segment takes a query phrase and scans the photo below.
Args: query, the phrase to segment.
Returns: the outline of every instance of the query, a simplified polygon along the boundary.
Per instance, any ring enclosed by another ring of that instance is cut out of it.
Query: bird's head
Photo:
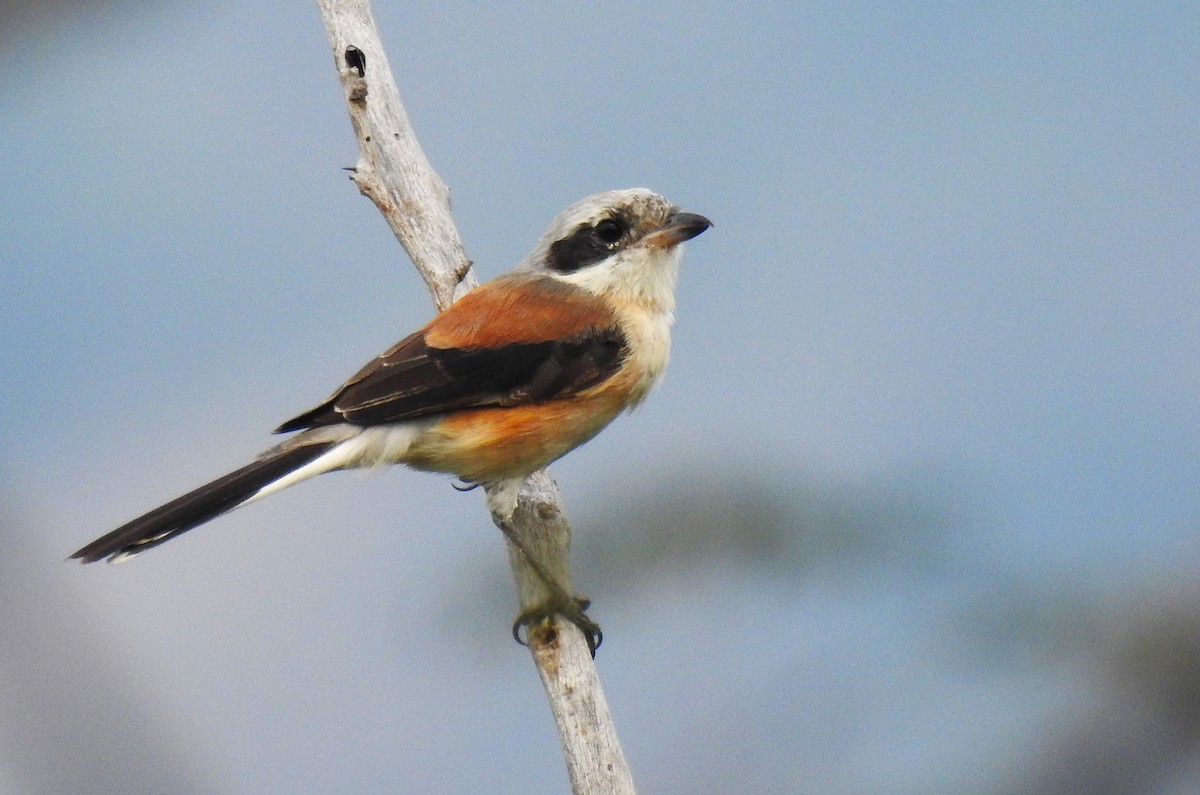
[[[674,291],[683,242],[697,236],[712,225],[704,216],[681,211],[662,196],[645,188],[598,192],[571,205],[551,222],[532,253],[522,261],[522,269],[542,273],[592,292],[639,303],[670,312],[674,304]]]

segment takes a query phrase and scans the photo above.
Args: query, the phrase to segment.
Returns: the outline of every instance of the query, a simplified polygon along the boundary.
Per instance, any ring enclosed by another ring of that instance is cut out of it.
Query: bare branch
[[[428,162],[409,123],[375,27],[368,0],[318,0],[361,154],[352,176],[359,189],[377,205],[428,286],[440,310],[478,283],[451,217],[448,190]],[[579,795],[634,793],[631,773],[624,758],[589,649],[581,631],[565,621],[554,627],[532,627],[528,642],[558,727],[573,791]],[[547,471],[534,474],[523,489],[512,526],[522,542],[568,588],[570,531],[556,483]],[[544,582],[510,542],[510,558],[522,610],[540,603],[546,597]]]
[[[560,621],[554,628],[533,626],[530,631],[529,644],[550,703],[563,746],[573,793],[635,795],[632,774],[624,757],[611,713],[605,700],[594,661],[581,631],[570,622]],[[562,506],[558,485],[547,470],[532,475],[522,492],[515,520],[525,544],[542,560],[551,562],[551,571],[562,583],[569,583],[569,555],[570,527]],[[522,606],[541,603],[546,597],[543,582],[539,577],[517,576]],[[510,544],[510,557],[516,570],[524,562]]]
[[[361,156],[351,174],[360,191],[374,202],[427,283],[439,310],[478,283],[451,217],[449,190],[430,165],[410,124],[376,29],[368,1],[340,2],[333,0],[318,0],[326,27]]]

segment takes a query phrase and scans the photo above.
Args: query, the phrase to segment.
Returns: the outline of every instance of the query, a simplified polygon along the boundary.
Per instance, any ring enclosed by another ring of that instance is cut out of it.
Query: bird
[[[514,269],[474,289],[360,369],[323,402],[274,429],[289,437],[246,465],[143,514],[79,549],[69,557],[85,563],[126,560],[222,515],[315,476],[332,471],[397,464],[456,476],[465,486],[486,485],[488,506],[501,525],[516,512],[518,491],[528,477],[591,439],[623,412],[640,404],[661,378],[668,361],[677,280],[684,243],[713,226],[706,216],[683,211],[652,190],[636,188],[598,192],[572,204],[553,219],[531,252]]]

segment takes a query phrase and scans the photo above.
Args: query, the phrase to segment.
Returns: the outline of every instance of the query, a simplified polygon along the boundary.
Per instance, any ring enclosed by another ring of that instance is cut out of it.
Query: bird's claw
[[[528,647],[533,629],[540,626],[552,631],[556,618],[560,617],[575,625],[583,634],[593,659],[603,639],[603,634],[599,625],[588,617],[586,611],[591,603],[587,598],[572,596],[562,600],[552,599],[521,611],[513,625],[512,632],[515,642]],[[523,638],[522,628],[527,629]]]

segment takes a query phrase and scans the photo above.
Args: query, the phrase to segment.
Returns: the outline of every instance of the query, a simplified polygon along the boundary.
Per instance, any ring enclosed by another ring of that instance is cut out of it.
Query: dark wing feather
[[[276,432],[288,432],[343,422],[367,426],[411,419],[457,409],[516,405],[565,397],[590,388],[619,369],[626,352],[627,341],[617,327],[588,328],[559,340],[510,343],[495,347],[438,348],[427,345],[424,334],[414,334],[368,365],[323,404],[281,425]]]

